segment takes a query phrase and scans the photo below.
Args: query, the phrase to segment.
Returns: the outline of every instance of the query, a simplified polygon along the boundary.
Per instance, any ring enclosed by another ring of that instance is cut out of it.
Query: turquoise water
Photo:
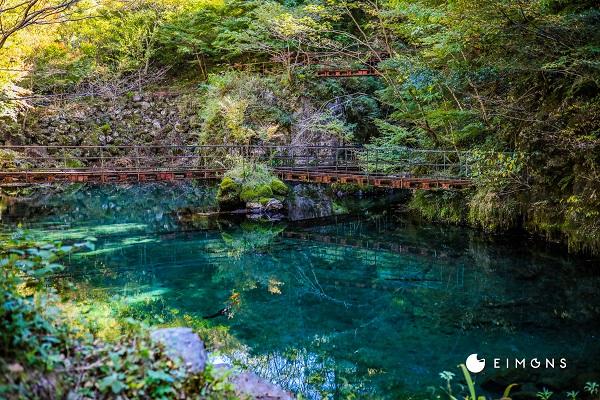
[[[462,228],[415,223],[388,210],[307,222],[253,222],[242,219],[215,219],[192,214],[213,207],[214,190],[206,187],[151,185],[127,188],[74,186],[66,191],[33,195],[28,200],[8,202],[1,216],[5,229],[20,223],[46,237],[74,241],[90,235],[98,238],[95,251],[71,256],[63,278],[86,287],[89,293],[127,300],[143,313],[163,315],[166,309],[201,317],[213,315],[228,305],[231,293],[238,293],[240,301],[224,315],[210,319],[211,323],[227,326],[242,345],[222,356],[250,367],[262,376],[309,398],[343,398],[346,391],[358,393],[360,397],[399,398],[411,393],[425,393],[443,384],[438,374],[445,369],[460,374],[456,366],[473,352],[491,362],[491,358],[567,358],[567,369],[517,371],[489,368],[476,376],[476,382],[492,392],[507,373],[516,379],[564,390],[576,387],[583,378],[598,374],[600,307],[600,276],[597,259],[568,256],[563,249],[544,246],[522,236],[484,237],[480,232]]]

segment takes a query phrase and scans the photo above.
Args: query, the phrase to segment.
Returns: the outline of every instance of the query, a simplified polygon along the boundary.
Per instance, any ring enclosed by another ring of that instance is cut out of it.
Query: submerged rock
[[[234,385],[236,393],[240,398],[244,398],[248,397],[252,399],[277,400],[290,400],[294,399],[292,394],[269,382],[263,379],[251,372],[243,372],[232,377],[230,382]]]
[[[292,220],[299,220],[332,216],[334,213],[333,203],[332,199],[328,194],[324,186],[316,185],[299,184],[294,186],[286,204],[288,211],[288,218]]]
[[[234,387],[235,392],[238,397],[245,399],[278,400],[291,400],[295,399],[294,395],[274,384],[250,371],[241,371],[233,366],[227,357],[218,357],[213,360],[213,370],[216,376],[222,377],[227,376],[226,378]]]
[[[151,333],[151,339],[162,344],[165,348],[167,355],[172,359],[182,361],[189,371],[193,373],[197,373],[204,370],[207,358],[207,354],[202,341],[190,328],[184,328],[165,328],[156,330]]]

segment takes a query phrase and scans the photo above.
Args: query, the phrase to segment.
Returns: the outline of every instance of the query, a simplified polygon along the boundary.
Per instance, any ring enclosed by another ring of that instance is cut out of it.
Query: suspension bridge
[[[360,147],[352,146],[230,145],[114,146],[0,146],[0,186],[18,186],[44,183],[48,184],[64,182],[97,183],[114,183],[168,181],[191,179],[206,180],[219,180],[231,166],[246,163],[250,169],[258,163],[267,164],[282,180],[294,182],[307,182],[325,184],[344,183],[387,188],[410,189],[460,189],[471,185],[472,163],[468,153],[456,151],[412,149],[403,147],[382,148],[367,146]]]

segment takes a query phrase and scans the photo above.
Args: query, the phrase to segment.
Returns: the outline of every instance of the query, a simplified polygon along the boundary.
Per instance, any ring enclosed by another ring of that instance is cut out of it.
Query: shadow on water
[[[227,327],[246,346],[225,354],[277,383],[315,399],[327,392],[340,399],[348,388],[365,396],[397,398],[402,393],[425,392],[429,386],[440,386],[439,371],[454,370],[471,352],[487,358],[567,358],[567,370],[524,369],[519,371],[488,368],[476,378],[488,390],[500,389],[504,379],[527,380],[563,391],[600,372],[596,364],[600,351],[597,334],[600,323],[600,274],[595,260],[573,257],[516,236],[499,237],[492,242],[478,232],[464,228],[419,224],[387,212],[306,222],[265,223],[217,218],[186,218],[190,209],[209,209],[214,203],[214,189],[194,186],[178,187],[154,185],[115,189],[83,187],[4,206],[2,217],[6,227],[19,222],[48,238],[77,239],[90,235],[98,238],[96,250],[71,257],[65,277],[103,294],[138,301],[140,313],[156,311],[151,304],[200,317],[217,313],[236,292],[239,300],[232,312],[213,319]]]

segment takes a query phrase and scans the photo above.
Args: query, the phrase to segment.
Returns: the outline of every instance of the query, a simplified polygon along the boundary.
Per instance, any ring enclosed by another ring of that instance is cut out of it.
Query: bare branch
[[[69,22],[73,20],[71,15],[65,13],[74,7],[81,0],[28,0],[24,1],[20,0],[3,0],[1,4],[0,15],[0,48],[1,50],[11,36],[20,31],[34,25],[40,25]]]

